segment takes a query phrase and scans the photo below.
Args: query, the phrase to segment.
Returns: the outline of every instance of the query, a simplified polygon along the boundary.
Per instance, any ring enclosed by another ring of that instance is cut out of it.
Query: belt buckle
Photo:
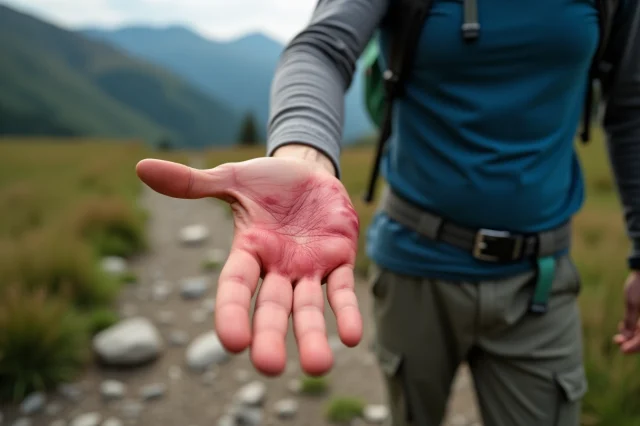
[[[519,258],[521,254],[524,241],[524,237],[520,235],[514,235],[507,231],[488,229],[483,228],[478,230],[475,239],[473,249],[473,256],[477,259],[485,261],[496,262],[507,260],[515,260]],[[486,252],[492,247],[497,248],[498,254],[491,254]]]

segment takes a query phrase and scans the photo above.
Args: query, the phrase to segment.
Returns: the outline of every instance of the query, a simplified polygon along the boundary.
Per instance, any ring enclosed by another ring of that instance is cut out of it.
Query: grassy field
[[[10,140],[2,139],[0,146],[0,398],[19,398],[34,388],[45,388],[72,378],[87,363],[90,335],[118,319],[112,310],[112,303],[122,283],[118,277],[109,276],[102,271],[99,261],[104,256],[115,255],[128,258],[146,249],[144,223],[146,215],[137,205],[137,195],[142,187],[133,170],[138,160],[158,153],[150,153],[141,144],[104,141]]]
[[[637,400],[640,393],[640,356],[621,356],[611,340],[623,315],[623,285],[627,275],[626,262],[629,246],[629,242],[624,232],[623,219],[601,132],[596,131],[594,141],[587,146],[578,146],[587,184],[587,200],[584,207],[575,219],[573,254],[583,278],[583,288],[580,300],[583,315],[586,352],[586,365],[589,383],[589,390],[584,401],[583,425],[616,426],[629,426],[640,425],[640,405]],[[341,159],[344,183],[360,216],[361,224],[360,247],[357,263],[358,272],[363,273],[366,269],[368,261],[364,253],[364,243],[365,231],[374,212],[375,205],[365,205],[362,200],[373,155],[372,149],[368,147],[358,147],[345,150]],[[220,163],[244,160],[265,154],[263,148],[232,151],[215,151],[210,153],[208,164],[212,167]]]

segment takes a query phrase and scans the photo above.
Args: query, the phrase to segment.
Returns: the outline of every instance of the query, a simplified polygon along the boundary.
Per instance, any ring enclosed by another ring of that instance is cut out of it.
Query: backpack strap
[[[600,67],[606,50],[608,46],[613,26],[614,18],[616,14],[620,0],[595,0],[599,15],[599,26],[600,38],[598,47],[593,59],[589,74],[586,97],[584,105],[583,118],[583,130],[581,134],[581,139],[583,143],[589,142],[594,96],[594,87],[595,81],[601,78]]]
[[[383,73],[385,97],[385,108],[379,135],[373,169],[364,199],[366,203],[370,203],[373,199],[375,187],[379,172],[379,167],[385,144],[391,134],[392,112],[392,105],[394,100],[403,94],[404,82],[411,67],[423,24],[434,0],[391,0],[389,9],[383,23],[390,29],[391,37],[390,53],[386,68]]]

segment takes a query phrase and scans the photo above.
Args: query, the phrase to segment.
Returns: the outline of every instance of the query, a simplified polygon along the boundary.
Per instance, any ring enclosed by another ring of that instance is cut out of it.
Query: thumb
[[[178,163],[154,159],[146,159],[139,162],[136,166],[136,172],[141,181],[157,192],[174,198],[195,199],[208,197],[225,198],[230,187],[230,183],[232,164],[224,164],[210,170],[200,170]]]

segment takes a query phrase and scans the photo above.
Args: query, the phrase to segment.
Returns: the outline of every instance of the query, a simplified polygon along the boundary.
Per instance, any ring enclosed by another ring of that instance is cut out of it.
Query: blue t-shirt
[[[392,136],[382,163],[382,174],[396,192],[424,208],[462,225],[520,232],[533,232],[553,228],[569,219],[582,205],[584,194],[583,178],[574,143],[584,104],[589,68],[599,40],[597,11],[593,0],[525,0],[514,2],[499,0],[478,0],[478,11],[481,27],[480,38],[468,45],[462,38],[463,5],[461,0],[435,0],[423,31],[405,96],[396,103]],[[367,253],[376,263],[400,273],[448,279],[483,279],[517,273],[531,266],[528,261],[507,265],[498,265],[479,261],[460,249],[422,237],[391,220],[383,214],[377,214],[369,228]],[[388,38],[382,32],[381,49],[385,56],[388,52]]]

